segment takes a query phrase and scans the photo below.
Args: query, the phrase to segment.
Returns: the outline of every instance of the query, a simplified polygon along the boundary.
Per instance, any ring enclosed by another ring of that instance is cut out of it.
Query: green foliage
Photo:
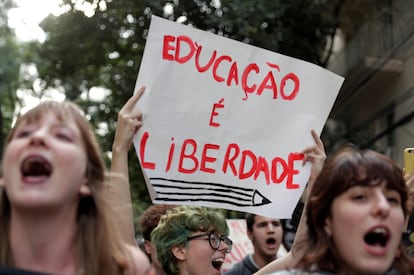
[[[9,113],[13,111],[13,105],[16,99],[15,96],[15,92],[17,88],[18,82],[20,63],[20,55],[15,39],[14,35],[6,28],[0,28],[0,72],[0,84],[1,104],[6,112],[4,114],[5,118],[11,119],[12,115],[13,114]]]
[[[13,118],[14,110],[17,99],[15,94],[18,86],[19,76],[19,71],[21,60],[21,54],[18,48],[15,35],[14,34],[7,25],[7,11],[13,7],[13,2],[7,0],[0,3],[0,82],[0,148],[2,148],[6,133],[10,127]]]
[[[327,58],[323,53],[327,46],[327,39],[335,30],[335,22],[333,12],[336,1],[310,0],[295,1],[277,0],[270,1],[262,0],[232,0],[210,1],[194,0],[172,1],[150,0],[143,1],[125,0],[92,0],[86,1],[96,6],[93,16],[86,16],[84,12],[77,9],[74,0],[64,0],[65,4],[70,7],[69,11],[57,17],[51,15],[42,22],[41,26],[47,34],[47,40],[42,44],[31,47],[37,51],[32,57],[37,65],[40,77],[44,81],[45,87],[63,87],[67,98],[80,104],[84,109],[97,129],[101,122],[107,123],[108,131],[99,137],[103,150],[108,153],[111,149],[118,111],[132,94],[143,52],[151,14],[166,17],[171,20],[184,20],[184,24],[189,24],[195,27],[274,51],[323,65]],[[148,205],[150,201],[138,164],[134,150],[130,150],[129,167],[135,211],[139,215]],[[106,87],[110,92],[101,103],[93,101],[88,97],[91,87]],[[165,5],[171,5],[173,13],[165,14]],[[82,93],[87,96],[81,98]]]
[[[283,0],[257,0],[253,1],[239,0],[221,0],[221,5],[213,4],[219,1],[190,1],[148,1],[148,5],[154,14],[159,15],[163,14],[161,7],[168,3],[174,6],[174,13],[167,17],[172,20],[184,17],[188,19],[183,23],[192,25],[200,29],[205,30],[256,46],[322,65],[326,64],[325,55],[327,40],[336,30],[336,25],[335,11],[341,4],[334,1],[302,0],[289,1]]]

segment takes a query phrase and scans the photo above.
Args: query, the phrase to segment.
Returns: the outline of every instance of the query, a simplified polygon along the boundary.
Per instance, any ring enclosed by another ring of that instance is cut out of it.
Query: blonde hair
[[[106,168],[102,157],[100,148],[93,131],[91,125],[77,105],[68,101],[61,102],[51,101],[45,101],[27,112],[19,118],[9,133],[5,143],[5,149],[11,140],[16,128],[22,123],[30,123],[34,121],[40,120],[45,113],[53,113],[59,121],[63,121],[73,120],[79,129],[87,157],[87,164],[86,175],[89,187],[91,191],[91,195],[80,198],[78,206],[76,224],[77,222],[76,243],[78,254],[78,258],[79,268],[83,269],[84,274],[122,274],[127,267],[127,253],[125,243],[119,230],[115,225],[118,224],[113,220],[115,216],[108,204],[105,193]],[[13,260],[11,256],[9,241],[9,230],[11,214],[10,202],[5,191],[1,188],[0,193],[0,265],[13,265]]]

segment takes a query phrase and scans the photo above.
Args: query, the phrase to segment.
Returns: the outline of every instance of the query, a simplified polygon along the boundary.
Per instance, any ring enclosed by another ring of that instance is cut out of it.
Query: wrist
[[[120,145],[116,145],[112,146],[112,155],[116,154],[117,155],[127,155],[129,150],[129,147],[124,146]]]

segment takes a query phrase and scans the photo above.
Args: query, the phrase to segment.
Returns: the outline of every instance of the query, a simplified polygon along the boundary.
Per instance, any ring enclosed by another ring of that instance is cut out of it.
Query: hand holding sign
[[[139,110],[134,110],[134,108],[144,91],[146,87],[141,87],[125,104],[121,109],[118,114],[117,123],[117,130],[115,133],[114,142],[114,146],[113,150],[119,149],[127,152],[131,146],[134,136],[142,125],[142,112]]]
[[[322,169],[326,159],[326,155],[323,142],[322,141],[319,137],[319,135],[312,128],[311,134],[314,140],[315,144],[304,149],[302,152],[305,155],[304,160],[303,164],[305,164],[308,160],[312,165],[310,177],[308,182],[312,184]]]
[[[248,45],[153,16],[136,86],[145,84],[147,88],[138,104],[144,115],[144,124],[133,141],[149,188],[154,203],[187,204],[219,207],[258,214],[271,217],[289,218],[311,174],[311,166],[307,161],[319,163],[317,157],[324,159],[324,151],[318,136],[321,131],[341,85],[343,78],[315,65]],[[310,136],[311,129],[316,129]]]

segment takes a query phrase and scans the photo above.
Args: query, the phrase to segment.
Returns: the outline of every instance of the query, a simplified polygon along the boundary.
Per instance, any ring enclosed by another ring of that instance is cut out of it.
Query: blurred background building
[[[344,4],[342,12],[348,15],[342,17],[355,22],[346,24],[337,35],[338,43],[336,43],[337,50],[331,58],[327,68],[332,71],[345,77],[345,81],[336,101],[325,130],[336,142],[341,141],[352,142],[362,147],[368,147],[382,152],[390,156],[402,165],[403,161],[403,148],[408,147],[414,147],[414,13],[414,1],[406,0],[380,0],[376,1],[348,1]]]

